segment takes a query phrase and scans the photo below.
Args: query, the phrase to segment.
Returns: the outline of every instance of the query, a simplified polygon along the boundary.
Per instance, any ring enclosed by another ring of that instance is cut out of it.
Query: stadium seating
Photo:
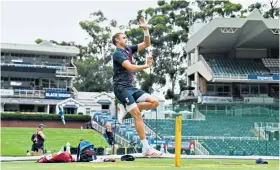
[[[279,148],[278,141],[268,141],[248,140],[234,140],[224,139],[226,140],[218,139],[206,139],[208,140],[204,140],[198,141],[213,155],[231,155],[229,154],[238,155],[262,155],[275,156],[279,156]],[[232,153],[230,153],[231,148],[232,149]]]
[[[270,72],[264,65],[260,59],[236,59],[212,57],[211,58],[207,57],[205,57],[205,59],[210,67],[211,67],[214,75],[225,75],[234,74],[238,75],[257,74],[269,74]]]
[[[274,117],[248,116],[218,116],[210,115],[212,116],[207,116],[205,121],[183,120],[182,125],[182,136],[194,136],[231,137],[256,137],[252,130],[254,126],[254,122],[278,122],[278,119]],[[232,147],[234,152],[232,153],[235,155],[262,155],[279,156],[279,150],[278,141],[265,141],[251,140],[241,139],[243,140],[227,139],[209,139],[205,140],[198,140],[212,155],[229,155],[230,148]],[[154,130],[158,129],[157,130],[158,134],[164,136],[174,136],[175,120],[158,120],[156,129],[156,119],[145,119],[145,123]],[[266,143],[267,145],[267,152],[266,149]]]
[[[279,74],[279,59],[273,58],[263,58],[262,61],[265,67],[267,67],[270,71],[270,73],[275,74]]]
[[[204,136],[245,137],[256,137],[252,130],[254,126],[254,122],[277,122],[277,118],[273,117],[266,118],[258,116],[241,116],[211,115],[212,116],[207,115],[206,120],[196,121],[198,120],[183,120],[182,125],[182,136]],[[279,155],[278,141],[262,141],[254,140],[218,139],[209,139],[205,140],[198,140],[211,154],[216,155],[230,155],[230,148],[233,148],[233,155],[272,155],[274,156]],[[161,136],[175,136],[175,120],[165,119],[144,119],[145,124],[155,131]],[[140,140],[134,126],[128,123],[126,123],[119,126],[116,130],[117,134],[124,137],[132,143],[140,144]],[[93,113],[93,120],[97,122],[101,126],[105,127],[106,122],[115,123],[114,119],[109,118],[109,113],[96,112]],[[147,133],[146,135],[148,139],[149,143],[156,140],[151,135]]]
[[[140,144],[140,139],[134,127],[134,124],[132,125],[128,123],[125,123],[116,128],[116,132],[121,136],[125,137],[125,139],[126,139],[132,143]],[[111,119],[109,113],[104,113],[100,111],[94,111],[93,114],[93,120],[97,122],[100,125],[104,127],[105,127],[106,123],[109,122],[113,125],[115,124],[115,119]],[[146,133],[146,135],[148,139],[149,142],[151,142],[155,140],[149,133]]]
[[[182,132],[182,136],[218,136],[239,137],[255,137],[254,133],[250,131],[254,126],[254,122],[265,122],[263,117],[250,117],[228,116],[207,116],[206,120],[204,121],[187,120],[183,120],[182,125],[182,129],[184,129]],[[157,130],[160,135],[165,136],[175,136],[174,132],[175,122],[174,120],[157,120],[157,129],[156,126],[156,119],[144,119],[145,123],[154,130],[158,129]],[[276,122],[276,118],[270,118],[265,120],[269,122]]]
[[[279,117],[279,108],[270,109],[263,107],[244,107],[241,109],[228,110],[232,113],[236,112],[234,113],[242,114],[242,117],[253,117],[250,119],[257,119],[254,121],[261,121],[265,119],[270,121],[273,122],[277,121]],[[201,113],[208,116],[213,115],[225,115],[226,110],[200,110]]]

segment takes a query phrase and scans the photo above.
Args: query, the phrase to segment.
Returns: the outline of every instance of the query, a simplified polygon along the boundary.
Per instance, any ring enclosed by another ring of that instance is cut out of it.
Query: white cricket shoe
[[[155,149],[151,146],[147,147],[149,148],[142,148],[142,153],[144,157],[160,157],[164,154],[163,153]]]

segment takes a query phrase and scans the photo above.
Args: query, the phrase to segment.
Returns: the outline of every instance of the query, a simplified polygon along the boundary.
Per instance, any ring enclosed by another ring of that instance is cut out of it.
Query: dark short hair
[[[40,124],[39,127],[39,128],[43,128],[45,125],[44,124]]]
[[[116,33],[114,36],[113,34],[112,41],[115,46],[116,44],[116,40],[115,39],[119,37],[120,34],[124,34],[120,32]]]

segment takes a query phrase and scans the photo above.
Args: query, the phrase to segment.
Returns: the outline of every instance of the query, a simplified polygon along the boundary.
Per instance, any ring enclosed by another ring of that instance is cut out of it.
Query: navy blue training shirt
[[[138,51],[138,46],[136,45],[131,45],[133,46],[129,46],[124,49],[117,48],[114,52],[113,55],[113,82],[114,86],[119,85],[125,87],[131,87],[133,82],[133,72],[128,71],[125,67],[122,66],[123,61],[127,60],[131,62],[129,63],[132,63],[133,54]]]

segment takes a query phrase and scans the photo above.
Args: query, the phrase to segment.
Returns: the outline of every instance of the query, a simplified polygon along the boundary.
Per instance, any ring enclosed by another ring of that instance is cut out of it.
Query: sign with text
[[[268,80],[279,80],[279,74],[267,75],[257,75],[249,74],[248,77],[249,80],[265,80],[263,81]]]
[[[203,96],[202,101],[202,103],[231,103],[233,102],[233,98],[231,97],[226,97],[210,96]]]
[[[193,148],[195,145],[193,141],[188,142],[186,140],[185,142],[181,142],[181,148],[188,149],[190,149]],[[175,142],[168,142],[167,148],[168,147],[170,149],[176,148],[175,147]]]
[[[67,91],[60,92],[60,91],[51,90],[47,90],[45,93],[45,98],[50,99],[63,99],[70,98],[71,96],[71,92]]]

